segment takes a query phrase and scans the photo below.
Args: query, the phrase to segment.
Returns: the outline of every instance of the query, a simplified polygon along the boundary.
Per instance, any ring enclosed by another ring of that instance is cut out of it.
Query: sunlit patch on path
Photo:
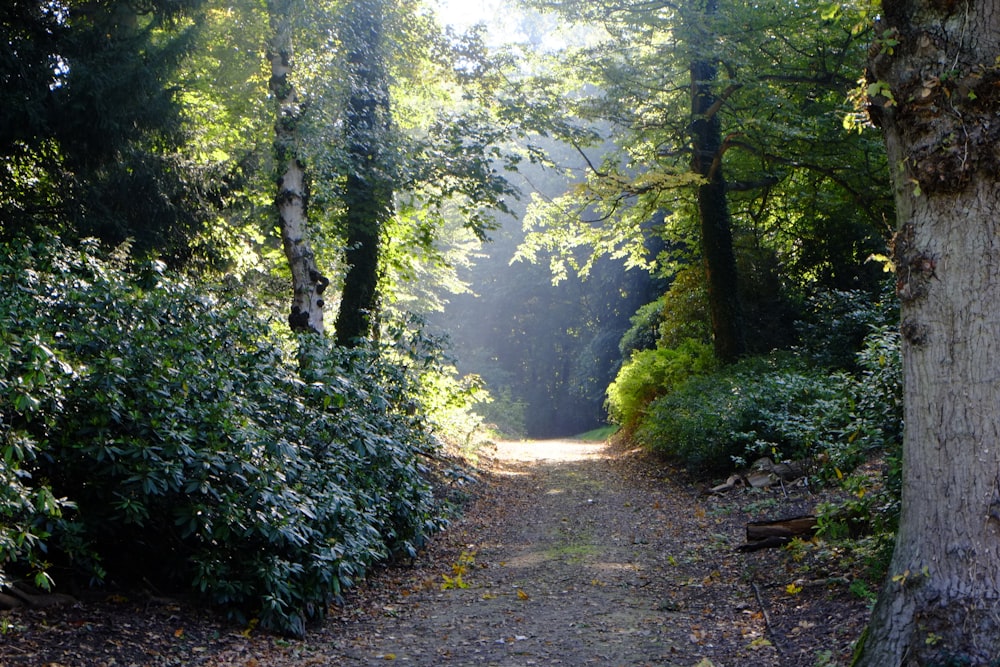
[[[554,463],[582,461],[609,458],[609,445],[605,442],[593,442],[577,440],[556,439],[552,440],[508,441],[497,442],[496,457],[501,460],[523,462],[550,462]]]

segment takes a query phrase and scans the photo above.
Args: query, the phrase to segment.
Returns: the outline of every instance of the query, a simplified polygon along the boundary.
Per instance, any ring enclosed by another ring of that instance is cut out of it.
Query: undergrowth
[[[898,335],[891,306],[855,293],[839,292],[819,296],[811,302],[810,321],[802,324],[802,348],[744,359],[730,366],[712,366],[697,352],[708,347],[692,341],[635,353],[607,394],[611,414],[639,444],[702,476],[728,474],[760,457],[804,463],[812,483],[840,485],[850,500],[842,504],[822,508],[820,535],[838,547],[875,581],[887,565],[899,512],[902,427],[901,367]],[[879,462],[878,471],[858,467],[873,461]]]
[[[420,400],[420,382],[436,365],[434,347],[404,327],[388,334],[380,345],[346,351],[315,335],[282,342],[238,284],[218,287],[191,284],[155,262],[133,264],[103,256],[94,246],[66,248],[51,240],[43,245],[3,248],[0,301],[0,585],[13,576],[29,576],[45,588],[53,581],[126,582],[144,580],[164,586],[189,588],[239,621],[257,617],[263,627],[302,636],[309,621],[323,617],[328,605],[376,564],[398,556],[411,557],[440,522],[423,461],[438,446]],[[474,390],[457,385],[446,388],[460,393]]]

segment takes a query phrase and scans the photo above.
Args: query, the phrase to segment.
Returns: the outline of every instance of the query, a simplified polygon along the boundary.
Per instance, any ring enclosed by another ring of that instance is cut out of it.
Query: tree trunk
[[[717,100],[712,88],[717,76],[715,67],[708,62],[700,61],[691,65],[693,158],[692,169],[708,180],[699,187],[697,194],[703,257],[707,278],[709,303],[715,356],[725,363],[732,363],[746,352],[742,309],[738,291],[738,280],[725,182],[721,166],[723,146]],[[714,1],[709,3],[706,13],[715,13]]]
[[[292,68],[292,33],[288,2],[270,2],[268,7],[271,18],[272,39],[268,55],[271,69],[270,88],[277,107],[274,146],[278,174],[276,203],[283,248],[291,270],[293,282],[293,297],[288,322],[292,331],[310,331],[322,334],[324,330],[323,313],[324,300],[322,294],[330,282],[318,269],[309,240],[307,211],[308,203],[307,175],[296,151],[297,126],[303,113],[291,80]]]
[[[904,368],[904,457],[903,509],[890,574],[881,594],[857,664],[869,667],[939,664],[987,665],[1000,658],[1000,355],[1000,163],[996,147],[1000,141],[1000,1],[958,4],[933,0],[886,1],[870,68],[872,118],[883,127],[893,174],[899,225],[893,249],[901,307]]]
[[[377,324],[378,288],[380,273],[381,238],[385,224],[392,214],[393,187],[387,159],[390,121],[390,102],[387,72],[383,52],[383,29],[384,3],[380,0],[354,0],[346,16],[344,41],[348,51],[349,78],[351,87],[345,117],[345,132],[350,171],[344,197],[346,209],[346,261],[348,265],[336,327],[338,344],[349,346],[372,334]]]

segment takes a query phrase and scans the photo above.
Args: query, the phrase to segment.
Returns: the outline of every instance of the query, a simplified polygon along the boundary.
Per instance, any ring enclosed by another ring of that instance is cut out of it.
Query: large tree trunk
[[[725,182],[721,166],[723,146],[717,99],[713,89],[717,75],[715,67],[708,62],[700,61],[691,65],[693,159],[692,169],[708,180],[698,188],[698,209],[700,218],[703,259],[707,276],[709,305],[715,355],[723,362],[732,363],[746,352],[742,309],[739,297],[737,272]],[[713,0],[705,13],[713,13],[715,9]]]
[[[349,76],[351,88],[345,116],[345,130],[350,172],[348,176],[344,197],[346,209],[346,261],[348,265],[336,327],[338,344],[349,346],[371,335],[377,324],[378,288],[380,269],[381,241],[384,225],[391,215],[393,189],[386,156],[390,122],[390,102],[387,71],[384,59],[383,30],[384,2],[380,0],[354,0],[346,15],[344,40],[348,51]]]
[[[283,247],[292,274],[293,284],[293,297],[288,322],[292,331],[310,331],[322,334],[324,330],[323,313],[324,300],[322,295],[330,281],[319,271],[309,240],[307,211],[308,199],[307,175],[296,151],[297,128],[302,112],[291,78],[292,34],[288,3],[278,0],[268,4],[271,19],[272,39],[268,54],[271,70],[270,89],[277,106],[274,147],[278,172],[276,204]]]
[[[899,224],[894,250],[901,304],[904,369],[904,484],[901,522],[889,576],[876,607],[858,664],[870,667],[939,664],[987,665],[1000,658],[1000,196],[998,146],[1000,139],[1000,1],[958,4],[936,0],[886,1],[869,75],[873,84],[872,117],[884,130],[895,185]]]

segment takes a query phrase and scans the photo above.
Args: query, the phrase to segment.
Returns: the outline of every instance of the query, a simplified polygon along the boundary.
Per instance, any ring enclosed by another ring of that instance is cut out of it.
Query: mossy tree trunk
[[[387,69],[384,53],[384,19],[386,8],[385,0],[353,0],[346,13],[344,43],[347,51],[350,89],[345,116],[345,135],[349,169],[344,197],[346,212],[346,261],[348,266],[336,326],[337,343],[348,346],[374,334],[378,323],[379,287],[382,237],[385,224],[393,213],[393,183],[390,162],[390,99]]]
[[[1000,1],[984,0],[978,3],[931,0],[885,0],[869,70],[872,119],[884,129],[899,213],[894,255],[901,308],[904,368],[904,451],[902,516],[889,576],[880,597],[857,664],[869,667],[940,664],[993,665],[1000,657],[1000,310],[1000,122]]]
[[[697,197],[703,260],[705,266],[714,349],[716,357],[726,363],[732,363],[746,352],[743,314],[739,296],[739,288],[726,185],[721,164],[724,150],[719,109],[723,101],[714,91],[718,74],[715,65],[706,60],[692,62],[690,69],[692,110],[692,169],[707,181],[698,187]],[[709,17],[717,12],[716,0],[708,0],[704,14]]]

